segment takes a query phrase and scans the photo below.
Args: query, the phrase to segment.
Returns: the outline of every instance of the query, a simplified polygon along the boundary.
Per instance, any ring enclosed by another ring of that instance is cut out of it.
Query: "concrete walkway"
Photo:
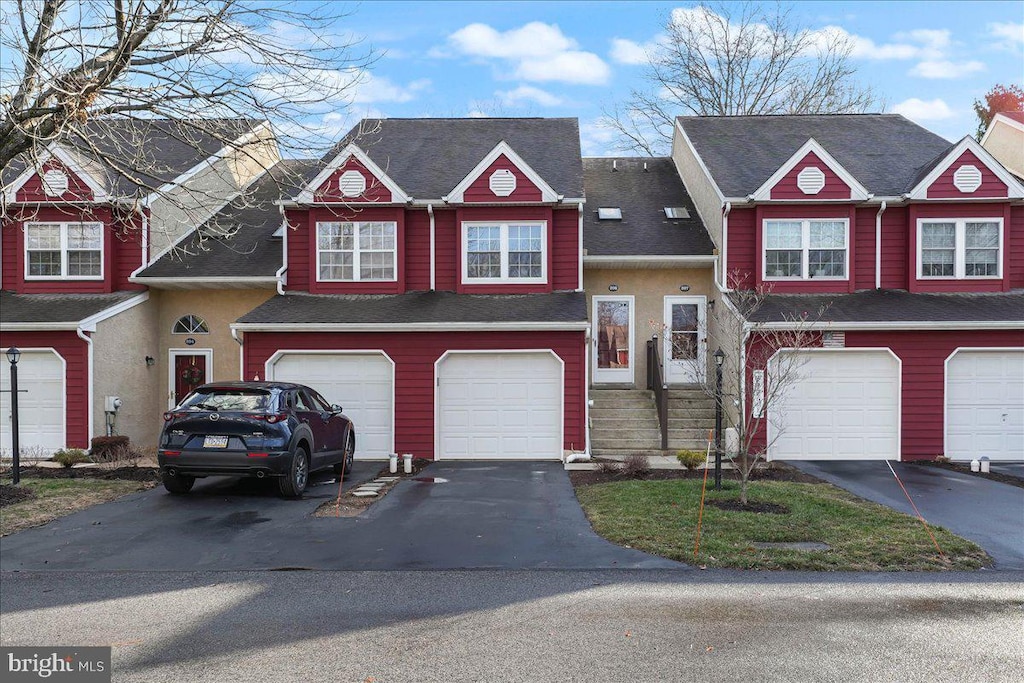
[[[978,477],[933,467],[908,463],[891,463],[927,522],[941,526],[980,545],[994,559],[996,569],[1024,569],[1024,489]],[[913,509],[884,461],[832,461],[800,462],[794,461],[789,464],[865,498],[912,515]]]

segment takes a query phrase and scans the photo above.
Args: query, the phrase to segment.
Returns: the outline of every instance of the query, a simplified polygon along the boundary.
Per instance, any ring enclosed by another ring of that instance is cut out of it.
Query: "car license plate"
[[[228,444],[228,436],[221,436],[207,435],[204,439],[203,448],[226,448]]]

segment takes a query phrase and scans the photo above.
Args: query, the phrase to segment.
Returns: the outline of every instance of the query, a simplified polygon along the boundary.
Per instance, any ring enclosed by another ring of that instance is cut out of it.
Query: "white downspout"
[[[283,221],[282,240],[282,266],[275,274],[277,281],[277,292],[280,296],[285,294],[284,288],[286,283],[285,279],[287,270],[288,258],[288,238],[289,226],[285,212],[283,207],[280,207]]]
[[[724,207],[723,216],[721,256],[721,264],[720,280],[723,290],[729,291],[727,257],[728,231],[728,217],[731,210],[731,202],[726,202]]]
[[[89,446],[91,449],[91,443],[94,436],[94,361],[94,349],[92,339],[86,334],[82,327],[78,327],[76,331],[78,337],[87,343],[87,370],[88,376],[87,391],[88,413],[88,432]]]
[[[243,349],[244,342],[238,335],[238,330],[231,326],[230,331],[232,337],[239,345],[239,380],[244,381],[244,347]]]
[[[435,291],[436,287],[435,248],[435,217],[432,203],[427,205],[427,210],[429,218],[429,231],[430,235],[429,240],[430,262],[429,278],[430,276],[429,287],[430,291]]]
[[[578,292],[584,291],[584,268],[583,264],[584,246],[584,229],[583,225],[584,221],[584,205],[581,201],[578,205],[578,238],[579,242],[578,253],[578,286],[576,290]],[[588,439],[588,453],[589,451],[589,437]],[[589,436],[589,426],[588,428],[588,438]]]
[[[130,274],[129,279],[137,277],[149,264],[149,224],[150,220],[147,211],[148,207],[148,197],[143,205],[142,216],[142,242],[140,266]]]
[[[875,267],[875,285],[876,289],[881,289],[881,258],[882,250],[881,246],[882,216],[887,207],[887,203],[883,200],[876,215],[875,236],[876,244]]]

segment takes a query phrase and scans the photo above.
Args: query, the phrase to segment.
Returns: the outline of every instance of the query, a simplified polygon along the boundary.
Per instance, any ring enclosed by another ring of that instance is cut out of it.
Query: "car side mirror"
[[[336,404],[332,404],[331,409],[332,413],[342,413],[343,409],[341,405]]]

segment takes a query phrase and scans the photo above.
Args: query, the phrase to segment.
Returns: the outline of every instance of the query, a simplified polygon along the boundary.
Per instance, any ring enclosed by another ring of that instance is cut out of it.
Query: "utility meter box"
[[[115,396],[107,396],[105,399],[105,412],[110,413],[116,413],[123,404],[122,398]]]

